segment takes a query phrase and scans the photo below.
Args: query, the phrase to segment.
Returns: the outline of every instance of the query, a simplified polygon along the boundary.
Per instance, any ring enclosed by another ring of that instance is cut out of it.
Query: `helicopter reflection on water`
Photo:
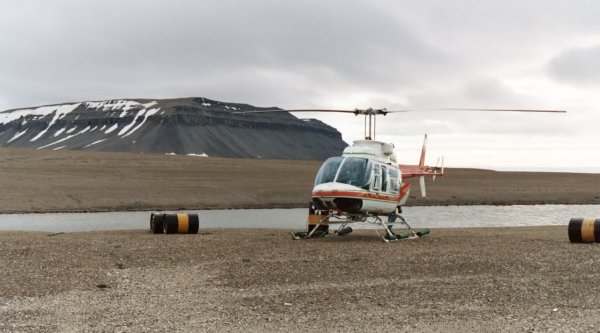
[[[567,225],[571,217],[597,216],[600,209],[600,205],[533,205],[493,206],[476,205],[472,206],[424,206],[406,207],[404,214],[415,227],[424,228],[501,227]],[[104,213],[63,213],[41,214],[0,214],[0,231],[6,231],[80,232],[85,231],[148,229],[148,212],[108,212]],[[218,228],[251,228],[296,229],[306,227],[307,208],[297,209],[258,209],[193,211],[199,215],[201,229]],[[367,224],[356,223],[356,229],[373,227]]]

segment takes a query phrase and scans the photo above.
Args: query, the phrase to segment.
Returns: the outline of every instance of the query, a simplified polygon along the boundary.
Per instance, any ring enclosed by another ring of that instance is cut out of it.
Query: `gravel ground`
[[[599,244],[570,244],[566,226],[553,227],[447,229],[434,229],[430,235],[420,239],[386,244],[372,231],[358,231],[343,237],[332,236],[321,239],[293,241],[287,232],[278,230],[204,230],[198,235],[155,235],[143,230],[56,234],[21,232],[0,232],[0,332],[121,331],[125,332],[272,331],[517,332],[600,332]]]

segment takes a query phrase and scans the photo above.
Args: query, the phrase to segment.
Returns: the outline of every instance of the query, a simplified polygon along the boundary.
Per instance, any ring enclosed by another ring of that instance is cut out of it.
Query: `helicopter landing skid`
[[[329,233],[326,231],[324,231],[320,229],[321,224],[326,224],[329,218],[328,214],[322,218],[321,219],[310,231],[306,232],[292,232],[291,235],[294,240],[308,239],[315,238],[321,238],[327,235]]]
[[[429,229],[425,232],[421,231],[416,233],[411,226],[406,221],[401,215],[395,214],[396,218],[398,218],[401,222],[395,222],[392,226],[397,223],[403,225],[407,228],[407,232],[401,232],[397,234],[392,231],[392,227],[388,227],[384,221],[376,215],[376,221],[373,223],[381,224],[385,230],[384,235],[380,234],[379,230],[375,229],[376,233],[382,238],[384,242],[397,241],[407,239],[416,239],[429,233]]]
[[[417,232],[415,232],[405,219],[400,214],[395,214],[396,218],[400,220],[392,225],[400,224],[406,227],[407,230],[396,234],[391,229],[379,216],[371,216],[376,220],[368,222],[383,226],[381,227],[385,230],[383,236],[378,229],[374,229],[380,238],[381,237],[384,242],[415,239],[425,236],[429,233],[429,229],[423,229]],[[329,224],[329,216],[326,216],[308,232],[292,232],[291,234],[293,239],[296,240],[316,238],[321,238],[329,234],[327,233],[329,232],[320,230],[320,226],[323,224]],[[335,232],[338,236],[342,236],[352,232],[352,228],[347,226],[348,222],[343,222],[339,229]],[[360,219],[363,222],[367,219]]]

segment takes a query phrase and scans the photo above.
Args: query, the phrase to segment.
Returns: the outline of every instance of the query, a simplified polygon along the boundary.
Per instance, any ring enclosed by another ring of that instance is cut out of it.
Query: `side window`
[[[381,186],[381,169],[379,165],[378,164],[374,164],[373,172],[374,176],[373,181],[373,190],[380,190]]]
[[[399,174],[397,168],[393,166],[390,166],[389,171],[389,186],[392,193],[398,193],[399,189]]]
[[[387,174],[387,169],[385,166],[381,166],[382,178],[382,180],[381,191],[386,192],[387,190],[387,183],[388,179]]]

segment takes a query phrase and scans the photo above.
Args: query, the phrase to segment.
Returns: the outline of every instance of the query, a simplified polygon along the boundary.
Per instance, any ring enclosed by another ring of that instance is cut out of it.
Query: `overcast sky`
[[[423,133],[429,133],[429,161],[435,163],[436,155],[444,155],[449,166],[506,169],[584,169],[600,172],[600,112],[600,1],[457,1],[348,1],[262,1],[193,0],[145,1],[20,0],[3,2],[0,13],[0,110],[61,102],[123,98],[169,98],[195,96],[230,102],[287,108],[349,108],[384,107],[391,109],[446,107],[525,108],[567,109],[569,114],[555,115],[498,114],[457,112],[420,112],[390,115],[379,119],[378,139],[393,142],[402,163],[417,162]],[[344,115],[296,114],[300,117],[317,117],[340,130],[347,143],[362,137],[362,119]]]

